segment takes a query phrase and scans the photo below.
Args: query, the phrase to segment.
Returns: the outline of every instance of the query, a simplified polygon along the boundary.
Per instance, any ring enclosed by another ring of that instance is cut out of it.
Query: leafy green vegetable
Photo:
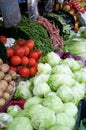
[[[43,62],[45,62],[52,66],[52,67],[58,64],[59,64],[60,60],[61,60],[59,56],[60,55],[58,55],[54,52],[50,51],[52,52],[47,53],[45,57],[43,57]]]
[[[82,63],[79,61],[77,61],[72,58],[67,58],[63,60],[63,64],[67,64],[70,68],[72,71],[80,70],[82,67]]]
[[[15,117],[17,118],[13,118],[15,119],[8,125],[7,130],[33,130],[33,127],[32,127],[30,119],[26,117]]]
[[[65,42],[64,48],[66,50],[64,51],[68,51],[75,55],[77,55],[81,56],[86,59],[86,39],[82,38],[78,37],[80,38],[72,38],[66,41]]]
[[[70,128],[64,125],[60,124],[55,124],[57,125],[54,125],[50,128],[47,130],[72,130]]]
[[[64,105],[60,98],[55,94],[57,93],[51,92],[47,94],[43,101],[43,105],[49,108],[55,112],[56,113],[62,112],[64,109]]]
[[[27,100],[26,101],[24,105],[24,109],[31,107],[31,106],[36,104],[40,104],[44,101],[42,101],[43,99],[37,96],[33,96],[35,97],[31,97]]]
[[[42,130],[40,129],[46,129],[51,126],[55,124],[56,122],[56,118],[55,114],[52,110],[47,107],[42,106],[41,104],[36,104],[38,105],[34,105],[28,108],[28,113],[31,120],[32,124],[34,128],[34,129],[38,130],[38,129]]]
[[[76,117],[78,112],[78,109],[76,105],[72,102],[66,102],[68,103],[64,103],[64,112],[68,115],[74,117]]]
[[[27,99],[32,96],[32,94],[30,90],[30,86],[31,84],[29,80],[25,81],[20,81],[18,85],[17,86],[16,91],[14,95],[14,98],[18,98]]]
[[[69,116],[65,113],[63,112],[64,113],[60,113],[56,114],[56,124],[59,124],[64,125],[70,128],[71,130],[74,129],[76,121],[75,120],[73,117]]]
[[[7,112],[8,114],[14,117],[16,116],[16,114],[22,109],[17,105],[14,106],[12,105],[8,107]]]
[[[47,83],[42,81],[42,82],[37,83],[39,84],[34,85],[33,90],[33,95],[37,96],[44,97],[44,95],[45,95],[49,92],[51,91],[50,87]]]
[[[46,74],[50,74],[52,69],[51,67],[48,63],[42,64],[44,63],[39,63],[38,66],[38,70],[37,74],[45,73]]]
[[[63,73],[57,73],[59,74],[54,73],[56,74],[51,74],[49,78],[48,83],[50,87],[52,90],[53,91],[57,91],[58,88],[62,85],[64,85],[71,86],[75,84],[75,80],[71,77],[71,75]]]
[[[71,88],[72,90],[72,92],[74,99],[72,102],[74,102],[77,106],[79,102],[79,101],[84,98],[84,96],[86,92],[85,83],[78,83],[78,82]]]
[[[56,66],[52,68],[52,74],[59,73],[69,74],[69,75],[73,76],[73,73],[70,68],[67,64],[58,64],[60,65],[56,65]]]
[[[63,85],[58,88],[56,93],[58,97],[59,96],[60,97],[62,101],[66,103],[67,102],[71,102],[72,101],[74,97],[73,96],[72,90],[69,86],[65,85]]]

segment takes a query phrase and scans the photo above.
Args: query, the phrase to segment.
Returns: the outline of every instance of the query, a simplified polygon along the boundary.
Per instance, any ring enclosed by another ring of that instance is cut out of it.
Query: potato
[[[5,74],[4,80],[7,80],[5,81],[10,82],[12,80],[12,76],[9,74]]]
[[[4,92],[7,88],[8,86],[8,84],[6,80],[1,80],[0,83],[0,91]]]
[[[9,85],[15,86],[15,80],[14,82],[13,80],[9,82]]]
[[[4,63],[5,64],[1,64],[0,66],[0,70],[4,72],[5,73],[7,73],[9,70],[9,65]]]
[[[10,69],[8,73],[12,76],[12,79],[16,79],[17,77],[17,76],[16,72],[15,72],[11,70]]]
[[[10,98],[10,94],[8,92],[4,92],[2,97],[6,100],[9,100]]]
[[[15,86],[9,85],[8,86],[8,87],[6,91],[7,92],[10,94],[12,94],[14,87]]]
[[[5,75],[3,71],[0,71],[0,80],[2,80],[3,79]]]
[[[6,104],[4,103],[6,102],[5,99],[1,98],[0,99],[0,107]]]
[[[3,64],[3,61],[0,57],[0,65]]]
[[[3,93],[4,92],[0,91],[0,97],[2,97]]]

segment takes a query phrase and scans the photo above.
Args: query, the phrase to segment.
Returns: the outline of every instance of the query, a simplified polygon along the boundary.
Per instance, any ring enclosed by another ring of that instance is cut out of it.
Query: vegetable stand
[[[86,58],[85,54],[86,50],[86,38],[85,34],[86,26],[82,27],[83,25],[80,19],[76,13],[79,10],[73,8],[70,4],[75,4],[74,0],[71,2],[65,2],[62,4],[56,3],[52,12],[50,13],[40,12],[40,17],[35,21],[33,21],[27,17],[27,12],[23,12],[21,22],[15,26],[8,29],[4,27],[3,21],[0,21],[0,33],[1,55],[0,70],[0,92],[1,92],[0,96],[0,100],[4,99],[0,102],[0,129],[11,130],[72,130],[79,130],[82,126],[86,130],[85,125],[80,124],[84,122],[80,116],[82,103],[86,98]],[[59,8],[57,10],[57,4]],[[73,12],[73,14],[70,13]]]

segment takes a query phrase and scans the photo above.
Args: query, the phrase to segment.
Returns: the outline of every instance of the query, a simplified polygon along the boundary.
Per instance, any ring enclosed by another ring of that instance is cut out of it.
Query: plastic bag
[[[52,12],[53,11],[53,7],[55,3],[55,0],[47,0],[45,6],[45,11],[48,12]]]
[[[27,5],[29,18],[32,20],[36,20],[37,19],[39,15],[38,8],[38,0],[27,0]]]
[[[5,26],[7,28],[11,27],[15,25],[21,21],[21,15],[19,7],[18,0],[0,0],[0,7],[1,11]]]

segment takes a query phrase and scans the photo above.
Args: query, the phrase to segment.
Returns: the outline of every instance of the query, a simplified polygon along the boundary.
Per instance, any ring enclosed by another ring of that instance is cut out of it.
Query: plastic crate
[[[82,119],[86,118],[86,99],[85,101],[84,99],[80,101],[80,107],[79,105],[78,115],[76,123],[75,130],[79,130],[80,124]]]

